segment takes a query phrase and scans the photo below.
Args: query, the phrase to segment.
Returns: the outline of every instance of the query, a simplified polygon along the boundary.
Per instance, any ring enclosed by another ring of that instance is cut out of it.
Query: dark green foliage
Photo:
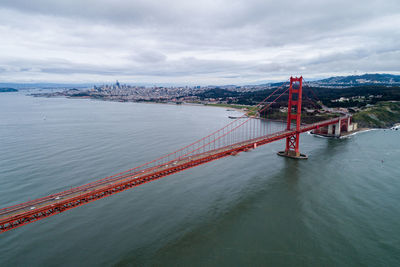
[[[90,96],[89,92],[78,92],[80,93],[76,93],[71,96],[75,97],[81,97]]]
[[[381,128],[391,127],[396,123],[400,122],[400,102],[378,102],[375,106],[368,108],[353,115],[353,121],[358,122],[360,127]]]
[[[310,114],[306,112],[302,112],[301,118],[301,122],[304,124],[309,124],[321,121],[326,120],[339,116],[340,115],[334,114],[320,114],[316,113],[314,114]],[[262,113],[261,117],[272,120],[276,120],[285,121],[287,120],[287,112],[280,112],[279,109],[268,109],[267,111]]]
[[[343,88],[333,88],[315,87],[311,87],[316,96],[326,105],[330,107],[362,107],[368,104],[374,104],[380,101],[388,101],[393,100],[400,101],[400,86],[369,85],[364,85],[360,86],[351,87]],[[339,99],[341,97],[350,98],[357,96],[362,96],[366,99],[362,101],[357,101],[353,100],[342,102],[332,102],[331,100]],[[369,96],[374,96],[374,97],[370,98]],[[381,96],[379,98],[375,97],[377,96]]]
[[[310,87],[306,86],[303,87],[303,107],[310,108],[321,108],[317,103],[317,99],[329,107],[363,107],[368,104],[374,104],[380,101],[388,101],[393,100],[400,101],[400,86],[368,85],[362,85],[358,86],[341,88]],[[218,99],[222,101],[226,101],[230,104],[249,105],[256,105],[277,89],[275,88],[251,92],[237,92],[224,89],[214,88],[216,89],[211,89],[197,95],[203,100],[209,98]],[[287,106],[288,96],[287,94],[281,96],[277,102],[271,107],[275,108]],[[351,98],[356,96],[365,97],[359,100],[351,99],[349,101],[339,102],[332,102],[332,100],[338,100],[340,97]],[[273,102],[284,90],[282,88],[267,100]]]
[[[303,108],[314,109],[319,109],[322,107],[316,102],[319,100],[328,107],[353,107],[364,108],[368,105],[376,105],[376,107],[367,109],[354,114],[354,119],[358,122],[360,127],[388,127],[400,121],[400,106],[399,102],[387,102],[390,101],[400,101],[400,86],[368,85],[364,85],[342,88],[311,87],[303,86]],[[217,89],[211,89],[199,95],[202,99],[209,98],[219,99],[233,105],[256,105],[277,89],[275,88],[251,92],[235,92],[223,89],[215,88]],[[269,119],[280,120],[286,120],[286,113],[280,112],[278,108],[287,106],[288,94],[281,96],[278,101],[270,106],[266,114],[260,115]],[[328,114],[311,114],[304,112],[302,118],[302,123],[311,123],[330,118],[336,115]],[[267,100],[273,102],[285,89],[281,89]],[[339,101],[333,102],[332,100],[340,99],[341,97],[348,98],[348,101]]]
[[[268,89],[264,90],[249,92],[240,92],[232,91],[224,89],[214,88],[216,89],[210,89],[196,95],[202,100],[209,98],[218,99],[222,101],[226,101],[230,104],[247,105],[255,105],[259,103],[265,99],[269,95],[274,92],[277,88]],[[312,108],[320,108],[320,107],[315,100],[312,100],[312,94],[305,89],[305,96],[303,102],[303,107]],[[277,108],[283,106],[287,106],[288,96],[289,95],[285,94],[280,97],[278,101],[270,107]],[[285,89],[281,89],[269,98],[267,102],[271,102],[277,98]]]
[[[235,97],[239,95],[241,93],[237,92],[224,89],[216,88],[215,88],[214,89],[210,89],[204,92],[197,94],[198,97],[202,100],[203,100],[206,98],[212,98],[216,99],[230,97]]]

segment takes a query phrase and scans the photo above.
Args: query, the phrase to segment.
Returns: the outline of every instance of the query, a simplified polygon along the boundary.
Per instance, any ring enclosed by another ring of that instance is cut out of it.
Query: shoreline
[[[96,98],[85,96],[72,97],[70,96],[58,96],[36,95],[28,94],[29,96],[36,97],[45,97],[49,98],[56,97],[54,98],[62,97],[60,98],[79,99],[85,99],[97,101],[113,102],[126,103],[152,104],[158,104],[178,106],[182,105],[193,106],[204,106],[222,108],[226,109],[226,111],[236,111],[246,115],[247,111],[243,109],[252,107],[252,106],[240,108],[236,107],[232,107],[228,104],[216,104],[196,103],[184,102],[177,104],[178,103],[168,102],[142,101],[124,101],[108,99]],[[356,134],[370,131],[375,130],[384,130],[388,129],[391,130],[395,130],[400,129],[400,122],[395,122],[392,126],[385,128],[371,128],[363,127],[356,130],[356,131],[345,133],[338,138],[345,138]],[[268,120],[280,122],[286,122],[286,120],[272,119],[266,119]],[[251,117],[259,119],[264,119],[266,118],[251,116],[245,116],[247,117]],[[236,105],[231,105],[234,106]]]
[[[180,105],[189,106],[203,106],[219,108],[223,108],[227,110],[228,111],[236,111],[245,114],[248,112],[240,108],[220,105],[209,104],[199,103],[183,102],[179,104],[171,102],[166,102],[144,101],[122,101],[118,100],[106,99],[87,97],[86,96],[82,97],[59,96],[33,96],[36,97],[44,97],[51,98],[55,97],[56,98],[79,99],[84,99],[96,101],[112,102],[125,103],[149,104],[159,104],[163,105],[182,106]]]
[[[379,130],[379,128],[369,128],[363,127],[365,128],[359,128],[356,130],[351,132],[347,132],[343,134],[339,137],[339,139],[348,138],[350,137],[358,134],[367,132],[375,130]]]

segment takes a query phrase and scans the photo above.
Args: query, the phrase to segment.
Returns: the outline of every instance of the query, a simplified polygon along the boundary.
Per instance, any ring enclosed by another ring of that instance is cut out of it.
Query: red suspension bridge
[[[132,169],[68,190],[12,206],[0,209],[0,232],[4,232],[94,201],[161,178],[208,162],[249,150],[254,149],[258,146],[263,145],[286,138],[286,147],[284,151],[278,153],[278,155],[299,159],[308,158],[299,152],[299,138],[301,133],[313,130],[320,131],[327,128],[333,133],[337,133],[337,129],[350,124],[350,116],[344,116],[307,125],[301,124],[301,113],[303,78],[291,77],[289,87],[285,87],[286,83],[277,89],[257,106],[259,113],[264,112],[283,95],[288,93],[288,112],[286,125],[282,124],[280,127],[265,120],[243,115],[222,128],[199,140],[176,151]],[[337,125],[336,130],[332,131],[332,126]]]

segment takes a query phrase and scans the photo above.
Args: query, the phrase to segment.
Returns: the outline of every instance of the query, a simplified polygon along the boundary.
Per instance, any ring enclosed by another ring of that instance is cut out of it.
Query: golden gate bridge
[[[256,106],[260,113],[264,112],[283,95],[288,93],[288,106],[287,123],[277,128],[275,123],[273,128],[269,120],[244,115],[234,120],[220,129],[178,150],[134,168],[75,188],[12,206],[0,209],[0,232],[4,232],[51,216],[115,194],[196,166],[225,157],[238,154],[281,139],[286,139],[286,146],[284,151],[278,152],[278,155],[296,159],[307,159],[306,155],[300,153],[299,146],[300,134],[312,130],[321,132],[325,129],[332,129],[332,125],[337,127],[332,133],[336,133],[344,126],[349,127],[351,120],[351,116],[347,115],[306,125],[301,123],[303,77],[291,77],[289,87],[285,88],[287,81]]]

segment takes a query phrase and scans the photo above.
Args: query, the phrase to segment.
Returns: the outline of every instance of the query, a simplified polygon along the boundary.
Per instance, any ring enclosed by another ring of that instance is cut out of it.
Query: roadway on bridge
[[[64,211],[119,192],[181,171],[214,160],[231,155],[235,155],[240,152],[249,150],[262,145],[288,137],[292,135],[296,134],[296,130],[286,130],[248,140],[205,152],[176,159],[161,165],[134,172],[127,172],[105,178],[85,185],[37,199],[6,208],[0,209],[0,231],[3,232],[17,227]],[[341,119],[348,118],[344,117],[323,121],[308,125],[303,125],[300,129],[300,133],[306,132],[321,127],[336,123]]]

